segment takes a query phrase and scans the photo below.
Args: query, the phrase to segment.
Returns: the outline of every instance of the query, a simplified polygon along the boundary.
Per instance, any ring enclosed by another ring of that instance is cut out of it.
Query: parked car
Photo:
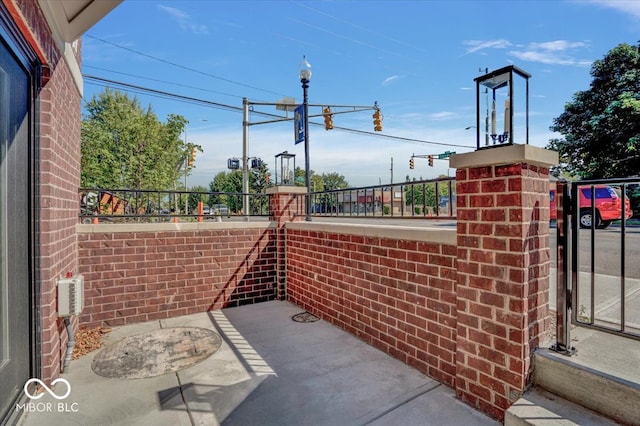
[[[210,215],[229,216],[230,214],[229,208],[227,205],[223,204],[215,204],[211,206]]]
[[[622,219],[621,197],[615,188],[605,185],[595,185],[595,214],[596,216],[595,227],[599,229],[604,229],[610,225],[614,220]],[[591,191],[591,186],[583,186],[578,188],[579,200],[579,225],[583,228],[591,228],[592,224]],[[550,216],[551,220],[557,219],[556,190],[552,189],[550,192]],[[625,199],[625,217],[628,219],[632,217],[632,212],[629,199]]]
[[[594,185],[595,212],[596,216],[595,221],[595,228],[603,229],[610,225],[612,221],[622,219],[622,213],[621,198],[613,187],[604,185]],[[579,221],[581,227],[588,228],[592,227],[591,190],[591,186],[587,186],[578,188],[580,212]],[[632,213],[629,200],[625,198],[625,216],[627,219],[631,217]]]
[[[203,214],[205,215],[209,215],[210,213],[210,206],[206,205],[204,205],[203,208]]]

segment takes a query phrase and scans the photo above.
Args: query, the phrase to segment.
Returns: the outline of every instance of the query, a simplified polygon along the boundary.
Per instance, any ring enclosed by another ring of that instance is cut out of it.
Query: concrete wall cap
[[[557,152],[530,145],[509,145],[507,146],[487,149],[461,154],[457,154],[450,157],[449,163],[449,167],[454,168],[467,168],[494,165],[519,164],[523,163],[535,165],[548,168],[557,165],[559,161],[559,157]]]
[[[88,224],[80,224],[76,225],[76,230],[78,234],[108,233],[116,233],[125,232],[129,233],[136,232],[155,232],[188,231],[218,230],[225,229],[267,229],[276,227],[274,223],[269,221],[251,222],[247,221],[235,222],[230,222],[226,221],[220,222],[207,221],[205,222],[183,222],[175,223],[171,222],[159,223],[128,223],[116,224],[110,223]]]
[[[306,194],[308,188],[297,186],[287,186],[284,185],[280,186],[274,186],[266,188],[266,194]]]
[[[453,245],[457,245],[457,234],[456,229],[447,229],[412,226],[380,225],[364,224],[317,222],[288,222],[285,226],[286,229],[344,234],[381,238],[424,242],[440,244]]]

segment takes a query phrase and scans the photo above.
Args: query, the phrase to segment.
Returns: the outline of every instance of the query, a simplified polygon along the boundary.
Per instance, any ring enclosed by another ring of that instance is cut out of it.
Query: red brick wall
[[[532,365],[531,355],[541,342],[544,332],[549,326],[548,299],[550,258],[549,245],[549,172],[547,168],[524,164],[514,164],[465,168],[457,171],[458,260],[457,391],[459,398],[502,421],[506,409],[517,399],[530,383]]]
[[[271,300],[275,298],[276,267],[275,229],[266,223],[256,224],[244,223],[237,227],[225,227],[226,223],[214,224],[184,224],[155,227],[151,224],[133,226],[121,225],[78,225],[79,270],[85,277],[85,308],[80,318],[80,324],[91,327],[100,325],[111,326],[179,316],[216,309]]]
[[[340,327],[441,382],[453,387],[455,379],[456,323],[456,245],[409,240],[401,238],[366,236],[363,230],[367,228],[354,226],[348,231],[318,231],[306,224],[308,230],[287,226],[287,299],[314,314]],[[425,234],[430,231],[415,228],[415,234]]]
[[[270,220],[277,226],[277,264],[276,268],[277,290],[277,299],[282,300],[286,299],[286,245],[285,226],[287,222],[305,220],[305,200],[306,188],[286,186],[277,186],[266,189],[266,193],[270,194],[269,203]]]
[[[52,379],[58,375],[66,346],[66,333],[63,322],[57,318],[57,280],[68,272],[77,273],[77,247],[76,226],[78,219],[79,204],[77,194],[80,178],[80,98],[67,67],[62,61],[57,67],[40,95],[41,117],[41,132],[39,152],[40,158],[40,189],[39,236],[42,330],[42,340],[43,378]]]
[[[39,354],[41,361],[40,377],[48,382],[59,376],[67,338],[63,323],[57,316],[57,279],[69,272],[76,273],[77,261],[77,241],[75,231],[78,212],[77,190],[80,180],[80,108],[81,96],[72,77],[69,66],[65,61],[36,2],[27,0],[4,2],[25,39],[43,63],[42,89],[36,94],[41,116],[33,118],[39,122],[39,136],[32,157],[39,160],[35,170],[35,183],[40,185],[37,189],[35,204],[36,244],[36,279],[40,288],[40,309],[41,350]]]

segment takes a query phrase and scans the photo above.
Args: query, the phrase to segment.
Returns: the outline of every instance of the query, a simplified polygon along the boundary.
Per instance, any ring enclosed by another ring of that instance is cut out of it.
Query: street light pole
[[[242,166],[242,180],[243,202],[243,210],[246,220],[249,220],[250,211],[249,200],[249,188],[248,147],[249,142],[248,138],[249,114],[249,100],[245,97],[243,100],[243,143]]]
[[[300,65],[300,70],[299,75],[303,89],[304,121],[304,139],[305,161],[305,182],[307,193],[306,191],[305,210],[305,221],[311,221],[310,208],[310,179],[309,156],[308,109],[308,101],[307,88],[308,90],[311,74],[311,66],[307,61],[305,56],[303,56],[303,60]]]
[[[185,171],[184,181],[185,191],[187,191],[187,172],[189,153],[189,148],[187,138],[187,128],[188,124],[185,124],[184,133],[185,131],[185,144],[187,148],[187,154],[185,157],[185,164],[184,173]],[[188,215],[189,194],[187,192],[187,198],[185,204],[185,215]]]

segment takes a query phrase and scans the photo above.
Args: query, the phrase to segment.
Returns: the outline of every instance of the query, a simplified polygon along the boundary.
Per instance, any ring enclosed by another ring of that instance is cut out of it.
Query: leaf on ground
[[[102,337],[111,331],[111,328],[99,326],[91,329],[82,326],[75,334],[75,343],[72,355],[73,360],[77,359],[89,353],[98,349],[102,346]]]

